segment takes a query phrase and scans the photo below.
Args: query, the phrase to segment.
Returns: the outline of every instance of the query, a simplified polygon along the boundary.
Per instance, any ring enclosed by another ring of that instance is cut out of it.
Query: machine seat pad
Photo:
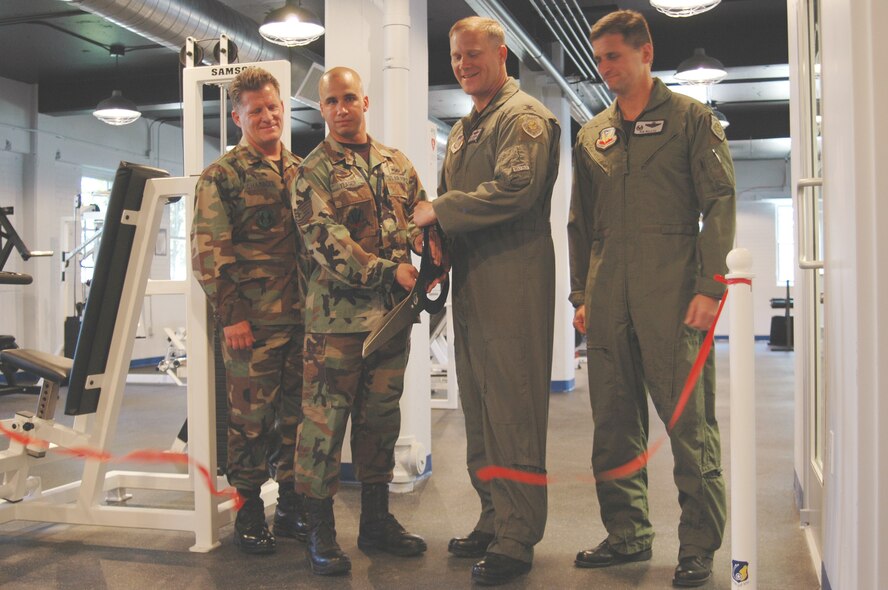
[[[33,280],[32,276],[24,273],[11,272],[7,271],[0,271],[0,284],[19,285],[24,285],[31,284]]]
[[[17,347],[15,343],[15,337],[11,335],[0,335],[0,350],[3,350],[11,348],[15,348]]]
[[[8,349],[0,352],[0,360],[7,365],[33,374],[53,382],[60,383],[66,380],[72,368],[73,363],[71,359],[31,349]]]

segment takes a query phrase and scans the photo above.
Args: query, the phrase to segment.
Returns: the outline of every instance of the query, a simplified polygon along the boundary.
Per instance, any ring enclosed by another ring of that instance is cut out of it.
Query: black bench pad
[[[0,352],[0,359],[9,366],[28,372],[50,381],[60,383],[67,379],[73,364],[72,359],[29,349],[8,349]]]

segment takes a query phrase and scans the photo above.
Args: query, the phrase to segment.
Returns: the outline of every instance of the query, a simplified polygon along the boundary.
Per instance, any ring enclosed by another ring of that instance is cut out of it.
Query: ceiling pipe
[[[258,23],[217,0],[73,0],[69,3],[87,12],[92,13],[154,42],[177,52],[183,47],[188,36],[199,40],[218,40],[223,33],[238,47],[238,61],[243,63],[276,60],[286,60],[291,62],[292,70],[290,95],[299,99],[295,92],[312,67],[313,63],[323,64],[323,60],[312,52],[303,48],[285,48],[266,41],[258,32]]]
[[[557,41],[563,48],[565,53],[577,67],[582,75],[588,80],[594,80],[594,74],[587,61],[581,57],[581,53],[567,36],[564,30],[556,19],[547,5],[541,0],[541,2],[549,14],[551,18],[547,18],[535,0],[530,0],[530,3]]]
[[[552,8],[557,13],[560,20],[564,22],[564,26],[572,39],[576,44],[578,53],[588,65],[589,69],[593,72],[591,82],[600,82],[601,80],[594,65],[594,60],[590,51],[588,51],[584,45],[583,38],[587,35],[580,31],[579,35],[575,29],[554,0],[539,0],[548,7],[550,3]],[[557,18],[550,9],[549,11],[552,16],[558,22]]]
[[[172,50],[179,51],[189,36],[199,40],[217,39],[224,33],[236,43],[241,60],[247,62],[288,58],[287,50],[264,40],[258,33],[258,25],[251,19],[216,0],[141,0],[137,2],[130,0],[80,0],[71,2],[83,10],[95,14]]]
[[[571,23],[557,5],[555,0],[551,0],[551,5],[558,13],[582,51],[580,56],[586,58],[588,67],[592,73],[588,86],[602,104],[609,105],[613,98],[602,86],[603,81],[594,60],[592,47],[588,35],[591,28],[583,15],[583,19],[587,26],[585,31],[573,13],[571,13],[572,20],[578,31],[572,27]],[[557,23],[556,17],[548,7],[548,0],[540,0],[550,13],[552,19]],[[561,0],[566,9],[570,12],[567,0]],[[582,13],[575,0],[573,0],[578,12]]]
[[[590,38],[591,26],[583,13],[576,0],[570,0],[576,10],[575,14],[567,0],[561,0],[565,8],[575,26],[581,40],[581,46],[589,60],[597,80],[601,81],[601,77],[594,59],[594,51],[592,47]],[[577,17],[577,13],[583,19],[582,25]]]
[[[466,0],[468,4],[477,14],[495,19],[502,24],[505,30],[509,47],[522,59],[526,62],[533,62],[547,72],[561,89],[570,106],[572,117],[582,125],[592,118],[593,114],[561,72],[556,68],[514,18],[497,0]],[[609,105],[610,101],[602,102],[602,109]]]

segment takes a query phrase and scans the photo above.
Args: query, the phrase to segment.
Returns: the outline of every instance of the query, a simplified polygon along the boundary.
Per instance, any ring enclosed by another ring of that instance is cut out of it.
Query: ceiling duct
[[[572,117],[582,125],[592,117],[592,111],[579,95],[577,91],[563,75],[542,52],[536,43],[515,19],[507,9],[497,0],[466,0],[467,4],[479,15],[495,19],[502,24],[506,34],[507,45],[518,57],[527,63],[531,62],[536,64],[548,73],[561,89],[570,106]],[[606,95],[602,96],[595,91],[594,96],[600,110],[608,106],[610,101],[605,99]]]
[[[258,23],[216,0],[76,0],[71,3],[83,10],[97,15],[163,46],[178,52],[189,36],[199,40],[217,39],[224,33],[237,45],[240,62],[268,61],[281,59],[291,61],[293,69],[291,95],[304,102],[316,104],[317,97],[301,97],[296,90],[304,86],[305,79],[315,64],[322,68],[322,60],[310,51],[301,48],[289,50],[266,41],[258,34]]]

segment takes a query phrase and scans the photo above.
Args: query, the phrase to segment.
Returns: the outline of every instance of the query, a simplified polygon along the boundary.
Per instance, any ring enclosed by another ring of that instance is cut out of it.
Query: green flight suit
[[[361,345],[371,329],[407,294],[395,281],[395,271],[399,263],[411,263],[410,246],[420,232],[412,222],[413,205],[427,196],[412,165],[403,153],[370,139],[369,162],[329,136],[307,156],[290,186],[293,213],[313,261],[307,287],[303,398],[304,421],[297,445],[296,479],[298,491],[314,498],[333,497],[339,486],[341,448],[349,415],[352,421],[351,446],[356,479],[364,483],[389,483],[394,466],[394,449],[400,430],[400,400],[409,350],[409,328],[364,360]]]
[[[229,409],[227,474],[230,484],[241,490],[256,490],[269,478],[266,460],[270,452],[276,453],[275,479],[284,486],[294,486],[294,458],[297,427],[301,420],[302,352],[304,334],[303,311],[308,260],[292,216],[285,178],[294,174],[301,159],[282,147],[281,163],[271,161],[249,144],[239,144],[204,170],[196,186],[194,217],[191,232],[193,272],[206,294],[218,323],[223,327],[249,320],[255,341],[250,349],[232,350],[222,341]]]
[[[647,106],[634,123],[625,124],[616,102],[581,128],[574,150],[574,184],[568,229],[571,265],[571,301],[576,307],[585,303],[590,396],[595,426],[592,461],[595,474],[622,465],[647,450],[648,433],[647,393],[661,419],[668,423],[705,334],[682,323],[691,299],[698,293],[720,299],[725,288],[712,277],[726,272],[725,258],[734,243],[735,199],[733,164],[722,128],[706,105],[671,91],[657,78]],[[726,519],[726,495],[721,469],[719,432],[715,416],[715,381],[713,355],[709,354],[703,374],[670,437],[675,464],[674,472],[682,513],[679,526],[680,558],[698,555],[709,556],[721,545]],[[654,534],[648,515],[646,469],[624,479],[596,483],[601,513],[610,544],[619,552],[632,553],[650,548]]]
[[[534,546],[543,536],[547,514],[547,488],[498,478],[486,484],[475,475],[480,468],[490,465],[545,474],[546,436],[554,331],[555,258],[549,222],[552,190],[558,172],[560,127],[554,116],[541,103],[520,90],[511,77],[481,113],[473,112],[455,124],[449,136],[437,199],[432,203],[440,224],[451,241],[454,324],[457,378],[466,424],[468,472],[481,501],[481,515],[474,529],[496,535],[488,550],[531,563]]]

